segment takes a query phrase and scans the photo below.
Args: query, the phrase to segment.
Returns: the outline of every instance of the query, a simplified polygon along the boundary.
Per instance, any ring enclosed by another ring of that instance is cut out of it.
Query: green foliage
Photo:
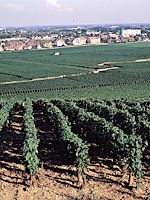
[[[72,48],[64,48],[59,50],[62,55],[57,57],[52,55],[55,50],[13,52],[4,52],[0,54],[0,83],[5,82],[25,80],[30,80],[36,78],[77,74],[77,75],[58,79],[32,82],[27,83],[5,84],[7,85],[0,84],[0,95],[5,97],[10,96],[15,96],[23,98],[29,95],[34,98],[41,96],[51,98],[78,98],[97,97],[102,99],[105,98],[129,98],[133,99],[140,98],[150,98],[149,91],[150,71],[149,62],[129,63],[117,63],[113,65],[119,66],[119,69],[102,72],[98,74],[89,74],[94,68],[99,68],[98,63],[111,62],[125,62],[131,60],[136,60],[149,58],[149,51],[150,43],[138,43],[136,44],[127,44],[100,46],[95,46]],[[82,72],[83,76],[77,76]]]
[[[113,104],[114,103],[110,104],[110,112],[108,112],[109,108],[106,102],[96,103],[92,103],[92,101],[87,101],[83,100],[83,101],[80,100],[77,104],[85,108],[89,111],[92,111],[99,115],[95,115],[91,112],[87,112],[82,108],[77,107],[73,102],[65,101],[67,102],[61,101],[53,101],[61,109],[62,109],[65,114],[69,116],[69,118],[75,125],[81,129],[84,129],[84,135],[86,131],[86,139],[91,142],[95,142],[101,146],[106,150],[108,148],[113,154],[117,159],[117,157],[122,160],[128,164],[129,171],[133,172],[133,173],[137,179],[140,177],[142,168],[141,164],[145,147],[147,146],[149,130],[147,128],[144,132],[143,136],[147,135],[147,140],[143,140],[139,133],[137,132],[137,128],[141,127],[135,117],[128,111],[126,106],[124,106],[126,109],[122,110],[116,108],[112,108]],[[91,135],[94,136],[95,140],[91,140]],[[146,133],[147,130],[147,134]]]
[[[57,107],[52,105],[52,104],[47,102],[47,104],[46,105],[49,117],[50,118],[54,118],[57,128],[57,132],[62,140],[66,142],[69,146],[73,147],[74,151],[75,151],[76,159],[76,163],[79,167],[80,166],[81,171],[79,172],[82,174],[85,172],[87,164],[88,164],[90,160],[89,161],[88,152],[88,147],[86,143],[80,138],[75,134],[71,131],[71,126],[68,120],[63,114]]]
[[[81,174],[85,173],[86,168],[90,161],[89,158],[89,149],[91,145],[96,144],[99,149],[99,153],[111,158],[127,163],[129,171],[133,173],[137,180],[142,175],[142,161],[146,147],[149,151],[150,131],[150,101],[130,101],[121,99],[123,100],[114,100],[110,101],[106,100],[102,101],[96,100],[95,101],[89,100],[69,101],[71,100],[55,100],[51,101],[47,100],[41,100],[39,105],[44,107],[46,111],[44,113],[48,119],[50,127],[54,128],[54,130],[59,139],[68,147],[67,151],[71,153],[73,151],[76,158],[76,163],[80,168],[80,172]],[[37,131],[34,122],[32,103],[28,98],[25,102],[13,100],[8,101],[1,99],[0,102],[0,132],[5,124],[9,122],[9,115],[13,111],[12,107],[22,105],[24,109],[23,117],[24,121],[24,127],[25,139],[23,145],[23,155],[26,168],[30,173],[31,175],[35,175],[38,171],[39,164],[38,151],[39,139],[38,141]]]
[[[32,108],[32,103],[30,100],[26,100],[24,107],[25,108],[24,119],[24,126],[25,138],[23,146],[23,154],[25,162],[26,169],[29,170],[29,171],[31,175],[35,175],[37,173],[39,166],[38,151],[38,147],[39,141],[37,137],[37,131],[34,122],[34,120]]]
[[[3,127],[8,124],[9,120],[9,114],[11,110],[13,107],[13,102],[9,101],[1,100],[0,103],[1,108],[0,111],[0,131],[2,131]]]
[[[125,148],[126,156],[126,162],[128,163],[128,167],[130,172],[134,172],[133,173],[137,180],[138,180],[138,179],[141,175],[142,167],[142,163],[143,153],[145,149],[145,148],[147,145],[145,142],[143,143],[141,136],[136,135],[132,134],[133,135],[129,135],[128,140],[128,141]]]
[[[125,100],[126,101],[121,100],[121,101],[118,100],[111,103],[109,101],[109,107],[107,102],[96,102],[81,100],[76,103],[81,107],[89,111],[92,111],[100,117],[101,117],[112,122],[115,126],[111,129],[112,139],[110,138],[113,144],[116,148],[116,156],[120,155],[121,159],[128,164],[129,171],[133,173],[137,179],[141,176],[142,167],[141,163],[145,149],[148,145],[150,135],[149,108],[149,103],[141,102],[132,102]],[[146,107],[142,106],[146,104]],[[108,112],[109,108],[111,110]]]

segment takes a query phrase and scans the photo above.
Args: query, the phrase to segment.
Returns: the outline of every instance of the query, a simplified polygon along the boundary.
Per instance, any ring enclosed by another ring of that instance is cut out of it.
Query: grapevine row
[[[9,96],[24,94],[38,93],[42,92],[57,91],[73,90],[78,89],[89,89],[105,87],[120,86],[132,84],[137,84],[148,83],[150,82],[149,80],[146,80],[142,81],[131,81],[133,82],[129,81],[116,84],[118,83],[112,83],[92,85],[85,85],[69,87],[52,88],[36,89],[24,90],[20,90],[16,89],[16,90],[12,92],[11,90],[6,91],[7,89],[6,87],[2,88],[2,91],[0,92],[0,96]]]
[[[26,100],[26,101],[23,105],[25,110],[23,118],[24,120],[24,127],[25,139],[23,145],[23,151],[24,163],[26,168],[30,173],[31,177],[37,173],[39,166],[38,149],[39,141],[37,137],[37,131],[34,122],[33,112],[32,105],[32,101],[28,100]]]
[[[86,143],[84,141],[71,131],[71,126],[68,120],[63,114],[58,107],[55,106],[47,101],[48,102],[45,102],[47,109],[50,122],[51,120],[55,122],[55,126],[57,127],[57,134],[59,135],[60,139],[67,143],[68,147],[68,151],[70,146],[74,149],[76,157],[76,163],[78,167],[79,172],[77,173],[79,174],[82,176],[83,176],[86,170],[86,168],[90,161],[89,159],[88,152],[88,147]]]
[[[101,141],[103,141],[105,145],[105,146],[110,147],[108,148],[112,150],[112,154],[117,155],[118,155],[128,164],[128,168],[130,173],[133,173],[137,180],[141,175],[141,162],[146,145],[143,141],[141,137],[142,136],[137,135],[133,132],[129,133],[131,134],[126,134],[123,130],[118,127],[114,126],[112,123],[107,121],[103,118],[103,119],[94,114],[76,106],[75,103],[71,102],[66,102],[60,101],[56,100],[58,101],[54,101],[57,106],[67,115],[68,115],[70,120],[75,123],[76,127],[82,127],[82,128],[86,127],[86,131],[90,133],[86,134],[90,136],[90,135],[99,136],[99,141],[96,137],[95,140],[96,141],[100,143],[99,145],[101,145]]]

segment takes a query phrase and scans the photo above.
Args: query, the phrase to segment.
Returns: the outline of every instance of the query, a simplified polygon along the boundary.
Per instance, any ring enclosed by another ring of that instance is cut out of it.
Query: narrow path
[[[96,74],[100,72],[105,71],[116,69],[120,68],[118,67],[108,67],[110,68],[99,69],[91,72],[94,74]]]
[[[136,63],[145,62],[149,62],[150,60],[150,58],[145,58],[147,59],[143,59],[133,60],[128,61],[114,62],[106,62],[98,64],[98,66],[101,66],[109,64],[117,64],[130,63]]]
[[[18,81],[4,82],[0,82],[0,85],[7,85],[11,84],[24,83],[28,83],[33,82],[46,80],[57,79],[68,77],[76,76],[85,75],[89,73],[78,73],[78,74],[64,75],[56,76],[52,76],[41,78],[37,78],[30,80],[24,80]]]

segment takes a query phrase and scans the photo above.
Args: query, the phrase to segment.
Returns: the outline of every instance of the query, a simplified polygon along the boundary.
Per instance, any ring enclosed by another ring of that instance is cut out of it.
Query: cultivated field
[[[150,184],[149,164],[150,154],[150,147],[148,142],[150,141],[150,101],[127,101],[121,100],[107,101],[100,101],[80,100],[76,101],[62,100],[46,100],[32,101],[26,98],[26,101],[7,101],[1,100],[0,105],[0,169],[1,190],[0,199],[19,200],[34,199],[43,200],[47,199],[52,200],[71,200],[75,199],[84,200],[133,200],[148,200]]]
[[[103,46],[94,46],[70,48],[62,48],[46,50],[15,52],[4,52],[0,53],[0,171],[0,199],[17,200],[114,200],[149,200],[150,196],[150,145],[149,147],[150,136],[150,43],[132,43],[128,44],[114,44]],[[59,51],[61,56],[54,56],[54,51]]]
[[[85,98],[89,97],[106,98],[115,98],[116,96],[119,98],[125,97],[130,98],[149,98],[150,65],[150,43],[133,43],[129,44],[121,44],[101,46],[94,46],[71,48],[64,48],[47,50],[35,51],[13,52],[0,53],[0,92],[3,97],[12,96],[16,96],[21,98],[26,96],[26,94],[31,97],[36,98],[41,95],[50,98]],[[61,55],[57,57],[53,55],[55,51],[59,51]],[[105,71],[107,67],[110,70]]]

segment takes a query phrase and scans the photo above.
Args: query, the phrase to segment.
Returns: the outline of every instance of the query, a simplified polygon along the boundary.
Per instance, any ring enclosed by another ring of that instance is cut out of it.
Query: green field
[[[42,97],[55,98],[104,98],[150,98],[150,61],[140,62],[126,62],[128,61],[132,61],[150,58],[150,43],[129,43],[127,44],[112,44],[104,46],[93,46],[69,48],[63,48],[47,50],[12,52],[6,52],[0,53],[0,93],[2,97],[12,97],[16,96],[21,98],[27,96],[34,98]],[[103,63],[105,62],[123,62],[121,63],[115,63],[110,65],[110,67],[118,66],[118,69],[101,72],[97,74],[90,73],[95,69],[100,68],[99,63]],[[65,78],[62,78],[50,80],[39,80],[32,82],[27,82],[33,79],[58,76],[65,76]],[[23,83],[1,84],[7,82],[20,81],[23,80],[27,81]],[[52,55],[58,50],[61,54],[60,56],[56,56]]]

